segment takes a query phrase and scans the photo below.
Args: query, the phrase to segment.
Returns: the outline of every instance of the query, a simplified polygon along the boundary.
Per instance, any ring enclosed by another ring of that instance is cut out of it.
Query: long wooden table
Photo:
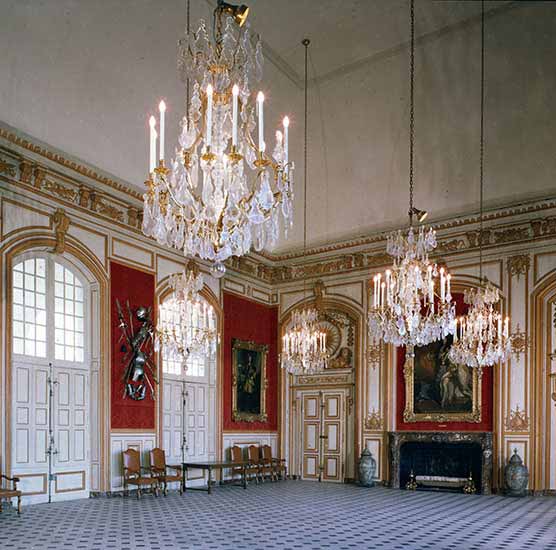
[[[187,488],[186,486],[188,469],[199,469],[208,471],[207,488],[201,487],[189,487],[189,490],[194,490],[205,491],[211,494],[211,488],[213,484],[212,475],[212,470],[220,470],[220,480],[222,483],[222,470],[231,468],[241,466],[242,470],[241,486],[245,489],[247,488],[247,467],[250,463],[247,461],[238,462],[226,461],[205,461],[203,462],[186,462],[182,463],[183,472],[182,489],[185,492]]]

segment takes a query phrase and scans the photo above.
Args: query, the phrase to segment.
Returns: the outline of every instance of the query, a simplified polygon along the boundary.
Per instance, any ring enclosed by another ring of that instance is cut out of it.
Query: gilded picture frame
[[[450,336],[441,341],[418,348],[407,347],[404,368],[405,398],[404,421],[408,423],[423,422],[459,422],[480,423],[482,418],[482,379],[480,370],[452,363],[447,355],[452,340]]]
[[[236,339],[232,339],[232,417],[233,421],[257,422],[265,422],[268,418],[266,410],[266,391],[268,383],[266,372],[268,345]]]

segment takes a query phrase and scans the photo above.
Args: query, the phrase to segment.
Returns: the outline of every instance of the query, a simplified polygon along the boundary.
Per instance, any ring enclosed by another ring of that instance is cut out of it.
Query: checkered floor
[[[0,516],[0,549],[24,550],[41,549],[101,550],[216,549],[368,549],[450,550],[467,549],[556,549],[556,497],[516,499],[499,496],[470,496],[446,493],[410,492],[380,488],[366,489],[355,486],[288,481],[249,487],[246,491],[238,487],[220,487],[211,495],[199,492],[190,492],[181,497],[176,493],[158,499],[146,494],[140,502],[133,498],[102,498],[24,507],[21,518],[8,508]]]

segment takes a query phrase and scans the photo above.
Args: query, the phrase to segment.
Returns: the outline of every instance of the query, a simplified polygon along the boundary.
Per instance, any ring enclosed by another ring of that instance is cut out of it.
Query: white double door
[[[186,394],[185,401],[185,426],[186,446],[185,459],[190,462],[211,460],[215,459],[216,432],[215,427],[215,388],[206,380],[193,381],[187,379],[185,387]],[[163,379],[162,418],[162,441],[166,456],[167,464],[179,464],[182,460],[182,424],[183,382],[179,377],[171,375],[165,375]]]
[[[21,479],[19,487],[25,495],[24,502],[29,503],[48,501],[49,483],[52,501],[74,498],[83,498],[89,496],[90,478],[90,442],[89,419],[90,415],[89,372],[86,364],[54,366],[52,370],[53,388],[52,407],[49,403],[49,366],[45,360],[30,359],[14,361],[12,368],[12,425],[12,474]],[[49,424],[53,431],[51,468],[49,471]]]
[[[347,405],[349,392],[343,388],[336,389],[329,388],[321,390],[312,390],[298,391],[296,397],[301,409],[297,421],[300,435],[298,461],[302,479],[335,482],[344,482],[347,473],[346,464],[348,440],[350,434],[347,428],[347,422],[349,413]]]

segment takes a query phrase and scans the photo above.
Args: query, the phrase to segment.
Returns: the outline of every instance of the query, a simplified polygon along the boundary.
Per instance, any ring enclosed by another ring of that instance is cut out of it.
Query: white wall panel
[[[150,463],[149,458],[149,451],[156,447],[156,437],[154,433],[131,433],[127,434],[121,433],[113,433],[110,437],[111,480],[110,485],[111,491],[119,491],[123,490],[123,469],[122,452],[129,448],[137,449],[140,452],[142,465],[147,467]]]

